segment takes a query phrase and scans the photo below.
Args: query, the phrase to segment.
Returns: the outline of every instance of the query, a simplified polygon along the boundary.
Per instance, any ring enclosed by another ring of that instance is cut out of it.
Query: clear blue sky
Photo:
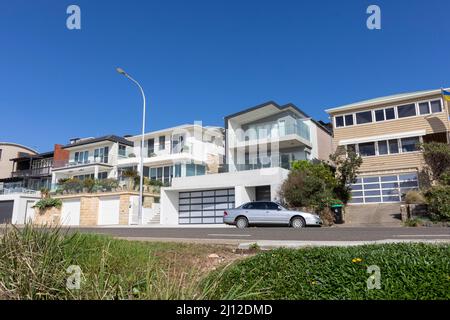
[[[193,0],[165,1],[35,0],[0,0],[0,140],[21,143],[42,151],[51,150],[54,143],[67,143],[70,137],[97,136],[107,134],[137,134],[140,130],[141,99],[136,87],[115,72],[115,66],[121,66],[141,82],[149,98],[148,131],[201,120],[208,125],[223,125],[223,116],[272,99],[281,104],[292,102],[316,119],[327,120],[326,108],[384,95],[450,86],[450,1],[375,1]],[[76,32],[66,29],[66,7],[71,4],[80,5],[82,13],[82,29]],[[379,4],[382,14],[382,31],[371,31],[366,28],[366,8],[371,4]]]

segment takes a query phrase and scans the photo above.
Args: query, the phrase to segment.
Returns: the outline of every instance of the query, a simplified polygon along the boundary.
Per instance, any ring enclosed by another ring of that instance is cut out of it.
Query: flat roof
[[[248,108],[243,110],[229,115],[224,117],[226,123],[229,119],[245,114],[268,106],[272,106],[276,107],[279,111],[290,110],[288,109],[294,110],[310,120],[323,130],[329,134],[331,135],[332,131],[328,128],[317,121],[311,117],[309,115],[292,103],[288,103],[283,105],[279,105],[279,104],[271,100],[253,107]]]
[[[107,135],[103,136],[94,138],[81,139],[78,141],[74,143],[69,144],[62,147],[64,149],[80,146],[89,144],[98,143],[96,142],[110,141],[119,143],[124,144],[129,146],[133,146],[133,143],[125,138],[115,135]]]

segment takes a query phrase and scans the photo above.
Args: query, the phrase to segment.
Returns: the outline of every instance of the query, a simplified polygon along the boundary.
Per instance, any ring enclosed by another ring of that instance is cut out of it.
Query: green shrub
[[[110,191],[113,189],[117,188],[119,185],[119,183],[117,179],[107,178],[109,179],[106,179],[98,180],[96,183],[100,188],[106,191]]]
[[[422,220],[418,218],[415,218],[411,219],[406,219],[408,220],[404,221],[404,225],[408,227],[417,227],[422,225]]]
[[[33,207],[34,208],[36,208],[40,210],[43,210],[54,207],[59,208],[63,207],[62,206],[62,202],[61,199],[49,198],[43,198],[38,201],[37,201]]]
[[[97,182],[93,179],[89,178],[83,180],[83,187],[87,189],[88,192],[92,192],[96,183]]]
[[[425,195],[428,203],[428,208],[432,219],[442,221],[450,221],[450,186],[436,186],[431,188],[427,191]]]
[[[422,204],[426,203],[426,200],[422,193],[418,191],[414,190],[410,190],[405,194],[404,199],[405,203],[410,204]]]

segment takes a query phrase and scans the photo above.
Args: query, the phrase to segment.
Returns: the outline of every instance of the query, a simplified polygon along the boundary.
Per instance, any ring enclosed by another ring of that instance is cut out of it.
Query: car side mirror
[[[279,207],[278,206],[277,211],[282,211],[282,208]]]

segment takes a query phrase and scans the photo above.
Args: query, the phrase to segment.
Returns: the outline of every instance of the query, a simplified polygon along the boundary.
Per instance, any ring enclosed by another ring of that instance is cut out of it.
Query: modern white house
[[[88,178],[97,179],[118,178],[118,173],[117,166],[119,159],[127,157],[127,155],[133,147],[133,143],[125,138],[113,135],[109,135],[95,138],[71,139],[70,144],[63,146],[62,149],[69,151],[69,159],[60,161],[55,160],[52,171],[52,185],[55,185],[60,179],[69,178],[77,178],[81,180]]]
[[[192,124],[186,124],[174,127],[147,133],[144,136],[145,141],[144,146],[143,162],[144,166],[144,177],[148,177],[152,180],[158,180],[166,185],[170,185],[174,177],[180,177],[199,176],[212,173],[218,173],[219,165],[223,163],[224,153],[224,145],[223,128],[217,127],[203,127],[200,122]],[[133,147],[128,149],[124,157],[119,158],[117,163],[119,174],[125,170],[132,169],[139,170],[140,155],[142,135],[138,135],[126,138],[133,143]]]
[[[332,137],[328,128],[314,120],[293,104],[279,105],[271,101],[243,111],[225,117],[225,148],[226,160],[217,173],[202,177],[177,177],[173,178],[171,187],[161,188],[161,224],[173,225],[184,224],[202,224],[223,223],[223,213],[224,209],[235,207],[249,201],[274,201],[279,200],[278,194],[282,184],[287,177],[292,161],[299,160],[327,160],[332,148]]]

